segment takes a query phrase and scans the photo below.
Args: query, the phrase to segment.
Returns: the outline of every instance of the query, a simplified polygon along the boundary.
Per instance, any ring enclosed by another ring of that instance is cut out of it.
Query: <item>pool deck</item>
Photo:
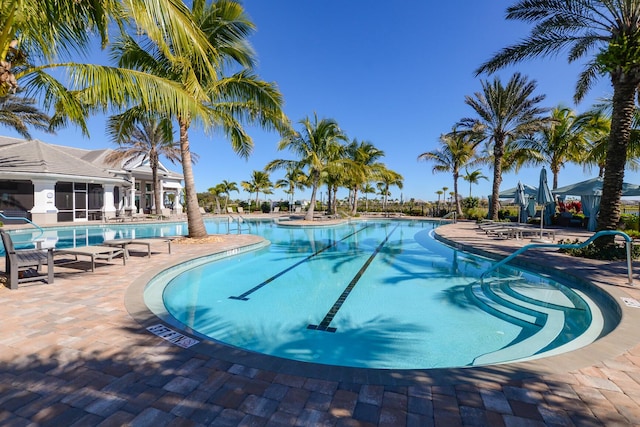
[[[640,309],[622,305],[622,324],[608,336],[581,350],[541,360],[475,368],[402,371],[355,369],[334,369],[250,354],[213,343],[201,343],[185,350],[145,330],[146,325],[156,322],[141,303],[140,286],[156,272],[176,262],[216,252],[223,252],[259,242],[261,238],[245,235],[220,235],[218,241],[202,244],[173,244],[171,256],[161,244],[148,259],[144,253],[133,252],[124,267],[121,262],[99,263],[94,273],[84,271],[81,264],[57,267],[54,284],[28,284],[12,291],[0,286],[1,325],[0,332],[0,426],[162,426],[432,426],[480,425],[493,426],[615,426],[640,425]],[[521,261],[530,267],[557,268],[565,277],[578,276],[590,280],[610,293],[619,304],[623,296],[640,300],[640,278],[635,274],[637,289],[627,284],[626,264],[577,259],[542,249],[524,255]],[[473,222],[461,222],[436,229],[442,238],[487,254],[508,255],[530,240],[496,239],[479,232]],[[572,229],[558,229],[558,238],[586,240],[590,233]]]

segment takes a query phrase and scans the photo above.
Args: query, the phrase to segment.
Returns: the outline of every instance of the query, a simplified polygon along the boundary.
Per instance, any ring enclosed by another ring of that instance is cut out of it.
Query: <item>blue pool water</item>
[[[335,227],[286,227],[270,221],[247,221],[243,231],[263,236],[272,243],[268,247],[221,259],[206,258],[167,270],[152,280],[145,292],[145,301],[152,311],[173,325],[191,328],[199,335],[247,350],[290,359],[334,365],[379,368],[424,368],[470,366],[530,359],[565,352],[587,345],[613,328],[619,320],[615,314],[600,307],[603,296],[587,289],[507,267],[480,283],[479,276],[491,265],[490,261],[447,247],[432,238],[435,223],[424,221],[358,221]],[[98,244],[107,239],[161,237],[187,234],[186,223],[135,224],[47,228],[43,234],[36,230],[11,231],[16,247],[31,247],[35,238],[58,248]],[[209,234],[225,234],[228,226],[226,221],[207,220],[206,224]]]
[[[158,315],[179,326],[190,328],[202,336],[251,351],[290,359],[333,365],[378,368],[429,368],[479,365],[530,359],[572,350],[592,342],[609,329],[616,320],[603,313],[589,292],[536,275],[508,268],[480,283],[478,278],[490,265],[489,261],[451,249],[432,239],[433,223],[417,221],[361,221],[335,227],[284,227],[271,222],[252,223],[250,232],[263,236],[271,242],[270,247],[232,257],[179,268],[152,281],[146,292],[147,303]]]

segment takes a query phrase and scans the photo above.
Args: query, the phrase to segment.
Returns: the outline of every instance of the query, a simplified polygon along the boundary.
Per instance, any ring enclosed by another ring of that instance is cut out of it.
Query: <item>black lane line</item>
[[[375,250],[363,265],[339,297],[320,323],[317,325],[308,324],[307,329],[324,331],[329,332],[335,332],[337,328],[329,326],[335,316],[363,274],[388,240],[393,232],[399,227],[399,223],[387,235],[383,241]]]
[[[248,296],[253,293],[260,289],[277,278],[281,276],[294,268],[308,261],[312,258],[325,251],[335,246],[340,242],[345,240],[367,228],[369,226],[368,224],[363,227],[335,242],[319,250],[300,261],[281,271],[275,275],[267,279],[263,282],[259,284],[251,289],[238,296],[233,296],[227,297],[230,299],[246,301],[249,299]]]

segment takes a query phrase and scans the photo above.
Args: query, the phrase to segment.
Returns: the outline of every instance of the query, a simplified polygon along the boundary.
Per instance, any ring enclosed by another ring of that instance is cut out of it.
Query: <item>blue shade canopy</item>
[[[516,196],[517,187],[514,187],[503,191],[499,193],[499,199],[514,199]],[[530,196],[535,197],[537,194],[537,188],[526,184],[522,184],[524,188],[525,194],[526,196]]]
[[[552,193],[559,196],[571,196],[594,195],[601,195],[603,179],[601,177],[598,177],[558,188]],[[635,184],[623,183],[622,190],[622,196],[640,196],[640,186]]]

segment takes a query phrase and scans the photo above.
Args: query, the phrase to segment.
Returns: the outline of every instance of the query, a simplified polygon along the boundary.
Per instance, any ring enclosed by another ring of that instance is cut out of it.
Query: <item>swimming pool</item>
[[[585,346],[610,331],[620,321],[616,314],[601,308],[598,302],[604,297],[588,287],[555,281],[529,272],[507,268],[480,283],[479,276],[490,266],[491,261],[449,248],[432,238],[435,223],[424,221],[356,221],[336,227],[288,227],[269,222],[248,222],[251,233],[262,235],[272,243],[269,247],[221,259],[205,259],[168,270],[151,281],[145,292],[146,303],[156,314],[171,324],[194,331],[199,336],[253,352],[300,361],[340,366],[405,369],[472,366],[527,360],[565,352]]]

